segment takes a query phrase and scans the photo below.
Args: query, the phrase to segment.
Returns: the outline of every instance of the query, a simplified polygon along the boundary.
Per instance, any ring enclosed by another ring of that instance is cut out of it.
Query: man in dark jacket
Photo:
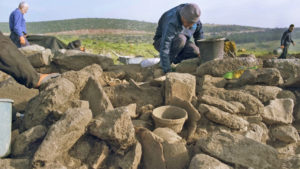
[[[26,25],[24,17],[24,14],[27,13],[29,7],[27,3],[25,2],[21,2],[19,5],[19,7],[13,11],[10,15],[9,20],[9,25],[11,33],[10,37],[11,39],[15,44],[18,48],[30,45],[26,38],[27,34]]]
[[[200,52],[198,47],[194,43],[189,40],[193,37],[195,42],[198,40],[203,38],[203,33],[202,24],[199,19],[201,12],[197,4],[189,3],[187,4],[182,4],[169,10],[162,15],[159,21],[155,36],[154,37],[154,42],[153,44],[156,50],[160,52],[161,66],[165,73],[171,71],[171,63],[179,63],[183,60],[193,58],[200,56]]]
[[[282,36],[281,41],[281,47],[283,50],[282,54],[279,57],[279,59],[286,59],[287,53],[288,53],[288,49],[290,45],[291,42],[295,47],[295,44],[293,40],[292,39],[291,33],[292,33],[294,29],[294,25],[292,24],[291,24],[288,30],[285,31]]]
[[[18,49],[12,42],[11,40],[3,35],[1,31],[0,32],[0,71],[2,71],[10,75],[19,83],[24,85],[29,88],[39,88],[42,84],[46,83],[49,79],[59,76],[60,75],[56,73],[48,74],[39,74],[39,73],[35,71],[31,64],[28,60]]]

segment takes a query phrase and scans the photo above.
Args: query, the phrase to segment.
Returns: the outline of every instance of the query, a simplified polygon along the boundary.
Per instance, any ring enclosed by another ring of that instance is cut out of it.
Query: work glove
[[[26,45],[26,41],[24,37],[25,36],[20,36],[20,44],[22,45]]]

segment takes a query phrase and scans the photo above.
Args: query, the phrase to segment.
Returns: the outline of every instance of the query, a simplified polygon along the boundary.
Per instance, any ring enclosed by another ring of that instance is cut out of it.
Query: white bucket
[[[12,114],[12,106],[13,100],[7,99],[0,99],[0,157],[4,157],[8,155],[9,155],[10,151],[11,136],[11,132]]]

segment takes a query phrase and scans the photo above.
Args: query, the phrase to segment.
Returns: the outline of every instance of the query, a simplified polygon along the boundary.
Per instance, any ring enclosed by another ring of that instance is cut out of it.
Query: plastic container
[[[196,41],[198,42],[198,46],[200,50],[201,62],[201,64],[211,60],[219,59],[223,59],[224,55],[224,42],[225,38],[221,38],[217,39],[203,39]]]
[[[149,67],[159,63],[160,62],[160,58],[147,58],[149,59],[144,59],[141,63],[141,67]]]
[[[154,109],[152,115],[152,117],[155,123],[155,127],[157,128],[162,127],[162,128],[167,127],[173,130],[177,133],[180,133],[182,129],[184,122],[187,120],[188,116],[187,112],[183,109],[175,106],[163,106]]]
[[[12,114],[12,106],[13,100],[7,99],[0,99],[0,157],[4,157],[8,155],[9,155],[10,151],[11,133]]]

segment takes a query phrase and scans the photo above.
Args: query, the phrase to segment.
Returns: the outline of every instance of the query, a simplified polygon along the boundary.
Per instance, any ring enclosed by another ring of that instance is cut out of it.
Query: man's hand
[[[281,49],[285,48],[284,47],[284,45],[280,46]]]
[[[295,45],[294,41],[293,43],[292,43],[294,47]]]
[[[24,36],[21,36],[20,39],[20,44],[22,45],[26,45],[26,42]]]

